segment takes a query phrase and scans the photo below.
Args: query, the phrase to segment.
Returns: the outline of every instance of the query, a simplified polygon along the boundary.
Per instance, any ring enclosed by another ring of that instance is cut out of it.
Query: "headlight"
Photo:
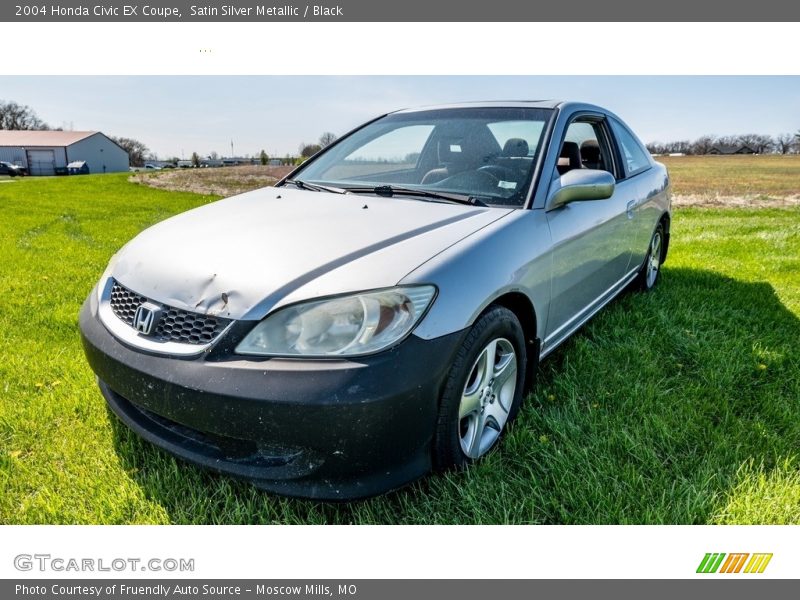
[[[256,326],[235,349],[239,354],[280,356],[347,356],[373,353],[391,346],[405,337],[422,317],[435,295],[435,287],[427,286],[401,287],[303,303],[285,308],[269,316]]]
[[[98,302],[101,302],[104,289],[105,285],[107,281],[111,276],[115,265],[118,259],[119,253],[118,252],[112,256],[106,268],[98,282],[97,287],[97,298]]]

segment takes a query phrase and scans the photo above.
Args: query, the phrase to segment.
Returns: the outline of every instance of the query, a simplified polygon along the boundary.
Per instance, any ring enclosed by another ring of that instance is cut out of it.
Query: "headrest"
[[[600,148],[597,140],[585,140],[580,147],[580,152],[584,161],[591,162],[597,162],[600,158]]]
[[[559,161],[560,166],[563,162],[568,164],[569,169],[581,168],[582,164],[580,150],[578,145],[576,142],[564,141],[560,154],[560,158],[567,160]]]
[[[511,157],[516,158],[523,157],[527,157],[529,152],[529,146],[526,140],[519,138],[510,138],[505,143],[502,154],[505,157]]]

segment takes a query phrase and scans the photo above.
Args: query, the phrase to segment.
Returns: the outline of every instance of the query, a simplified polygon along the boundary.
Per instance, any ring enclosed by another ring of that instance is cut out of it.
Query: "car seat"
[[[559,157],[557,167],[558,173],[562,175],[573,169],[579,169],[583,167],[580,149],[576,142],[566,141],[563,144]]]

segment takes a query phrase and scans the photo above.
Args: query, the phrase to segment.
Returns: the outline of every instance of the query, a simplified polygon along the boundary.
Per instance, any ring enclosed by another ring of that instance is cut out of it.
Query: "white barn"
[[[91,174],[129,171],[129,157],[127,151],[101,132],[89,131],[41,131],[19,130],[0,130],[0,160],[27,168],[30,175],[55,175],[57,169],[61,172],[71,163],[77,161],[86,161]]]

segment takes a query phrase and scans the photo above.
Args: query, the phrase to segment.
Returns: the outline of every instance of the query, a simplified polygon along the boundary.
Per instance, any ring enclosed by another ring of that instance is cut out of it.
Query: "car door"
[[[552,176],[554,184],[567,170],[593,168],[609,171],[618,180],[613,195],[608,199],[573,202],[548,211],[547,219],[552,241],[552,268],[551,297],[544,348],[556,344],[618,290],[624,281],[630,260],[633,237],[632,227],[627,216],[627,202],[631,199],[633,187],[621,175],[613,147],[606,118],[598,115],[584,115],[575,119],[568,125],[560,150],[559,164]]]
[[[610,131],[614,138],[624,179],[616,183],[627,188],[628,197],[626,208],[632,231],[630,269],[638,268],[643,262],[648,249],[654,226],[660,215],[660,210],[652,203],[648,203],[648,199],[658,193],[660,189],[646,174],[652,167],[652,162],[646,150],[625,125],[615,119],[609,118]]]

